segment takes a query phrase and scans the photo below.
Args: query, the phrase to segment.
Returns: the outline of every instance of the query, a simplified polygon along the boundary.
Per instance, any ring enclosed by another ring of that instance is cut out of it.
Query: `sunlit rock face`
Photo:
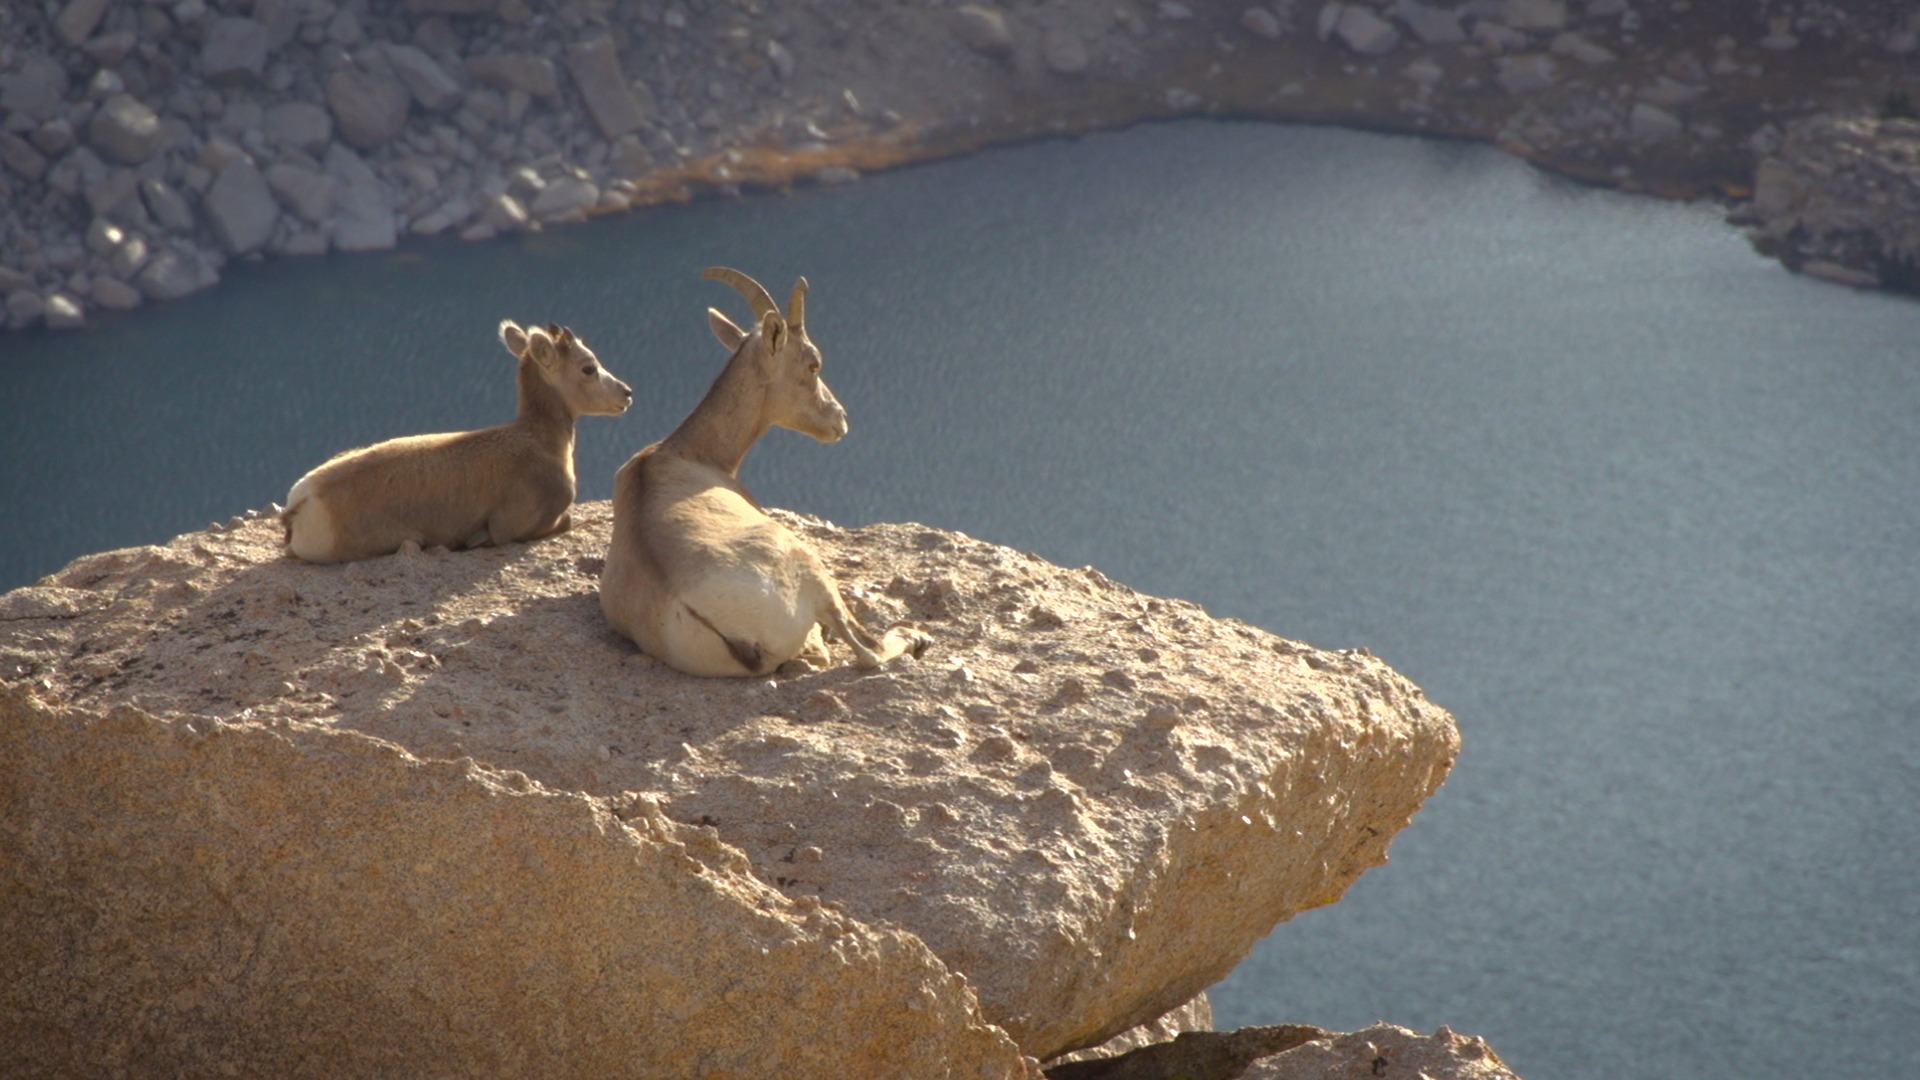
[[[764,679],[698,680],[657,664],[604,625],[594,592],[611,521],[605,502],[576,506],[574,531],[536,544],[313,567],[283,556],[278,525],[259,516],[160,545],[95,555],[0,599],[0,892],[0,932],[16,943],[1,1011],[28,1036],[155,1067],[232,1063],[291,1072],[337,1038],[371,1071],[417,1060],[589,1064],[646,1050],[657,1074],[685,1074],[688,1060],[763,1076],[768,1044],[796,1047],[834,1032],[819,1075],[947,1075],[1005,1075],[1168,1014],[1224,975],[1280,920],[1339,897],[1443,779],[1459,748],[1451,717],[1365,652],[1326,653],[1007,548],[915,524],[846,529],[788,514],[781,519],[815,546],[868,626],[912,622],[934,639],[926,655],[865,673],[845,662]]]

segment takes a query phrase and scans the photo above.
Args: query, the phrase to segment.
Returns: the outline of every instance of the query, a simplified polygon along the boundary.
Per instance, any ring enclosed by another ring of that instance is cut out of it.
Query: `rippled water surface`
[[[1459,718],[1466,746],[1453,778],[1343,902],[1284,924],[1213,994],[1222,1026],[1287,1021],[1351,1028],[1377,1019],[1484,1034],[1527,1079],[1920,1075],[1920,472],[1920,304],[1800,281],[1752,254],[1712,209],[1641,201],[1564,185],[1481,148],[1319,130],[1188,123],[1024,147],[780,198],[667,210],[485,247],[429,245],[398,254],[236,268],[215,293],[68,335],[0,338],[0,589],[25,583],[92,549],[155,541],[282,497],[293,478],[337,449],[403,432],[474,427],[512,414],[511,361],[493,337],[499,318],[570,323],[639,394],[631,414],[581,422],[582,497],[605,498],[616,466],[691,407],[724,358],[704,330],[703,307],[741,305],[697,270],[724,261],[784,289],[801,272],[814,284],[808,318],[853,429],[833,448],[776,431],[744,470],[761,499],[845,522],[916,519],[1027,549],[1327,647],[1368,646]]]

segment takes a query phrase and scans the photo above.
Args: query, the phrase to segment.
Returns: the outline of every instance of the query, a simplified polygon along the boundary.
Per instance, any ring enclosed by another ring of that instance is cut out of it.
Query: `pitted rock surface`
[[[863,924],[808,898],[790,902],[752,875],[741,854],[704,829],[672,823],[649,799],[594,800],[467,762],[423,761],[378,740],[296,721],[159,719],[125,706],[98,715],[60,707],[13,684],[0,695],[0,1071],[9,1077],[649,1077],[1030,1077],[1031,1067],[1003,1032],[983,1021],[967,986],[906,931]]]
[[[532,790],[608,806],[655,805],[680,828],[709,830],[776,906],[820,903],[865,927],[896,927],[918,937],[977,992],[982,1014],[1037,1059],[1092,1045],[1179,1007],[1226,974],[1276,922],[1339,897],[1443,779],[1459,748],[1453,720],[1404,678],[1364,652],[1322,652],[1172,601],[958,534],[910,524],[846,530],[792,514],[781,518],[817,547],[870,627],[910,620],[933,636],[928,654],[869,674],[846,665],[755,680],[702,680],[676,673],[640,653],[603,623],[594,590],[611,522],[607,503],[576,506],[572,532],[532,545],[311,567],[283,556],[277,525],[264,519],[80,560],[34,587],[0,597],[0,697],[35,699],[91,717],[132,706],[160,725],[350,733],[403,747],[403,760],[524,773]],[[37,767],[10,755],[0,770]]]

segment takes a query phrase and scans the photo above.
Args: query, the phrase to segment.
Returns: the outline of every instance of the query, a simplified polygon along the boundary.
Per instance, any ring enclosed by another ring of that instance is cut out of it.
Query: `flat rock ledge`
[[[822,555],[870,626],[911,620],[934,637],[929,653],[869,674],[843,665],[760,680],[699,680],[665,669],[606,628],[595,593],[611,508],[588,502],[568,534],[535,544],[312,567],[283,556],[277,524],[259,513],[160,545],[96,554],[0,599],[0,941],[0,1045],[33,1048],[29,1074],[517,1075],[1012,1076],[1175,1011],[1224,975],[1278,922],[1339,898],[1441,782],[1459,750],[1452,717],[1365,650],[1326,652],[953,532],[906,524],[850,529],[786,514]]]

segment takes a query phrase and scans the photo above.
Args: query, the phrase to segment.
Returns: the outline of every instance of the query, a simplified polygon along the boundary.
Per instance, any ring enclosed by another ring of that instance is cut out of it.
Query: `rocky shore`
[[[846,1],[632,4],[603,0],[35,0],[0,7],[0,293],[10,329],[81,327],[91,313],[186,297],[261,258],[387,249],[410,238],[448,234],[476,241],[670,200],[803,183],[849,183],[866,170],[969,151],[996,142],[1195,114],[1325,122],[1486,140],[1558,172],[1629,190],[1731,199],[1760,246],[1795,267],[1847,284],[1911,286],[1910,207],[1920,200],[1911,116],[1920,97],[1920,16],[1894,0],[1638,0],[1299,0],[1215,5],[1169,0],[1055,0],[1007,5]]]

